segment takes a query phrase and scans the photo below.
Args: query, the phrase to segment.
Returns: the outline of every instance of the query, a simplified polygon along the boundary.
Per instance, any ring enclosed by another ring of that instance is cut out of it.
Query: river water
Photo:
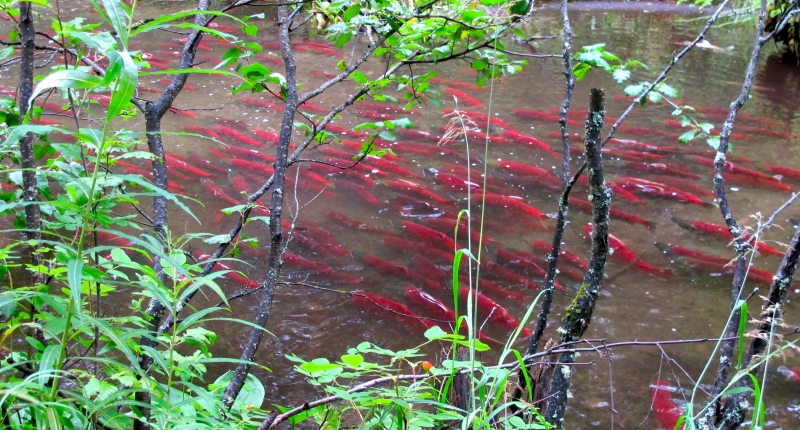
[[[298,191],[287,193],[285,214],[298,214],[297,231],[324,241],[316,227],[330,232],[347,252],[339,257],[294,238],[288,251],[357,278],[359,282],[338,281],[287,263],[283,273],[285,281],[310,283],[341,292],[286,285],[277,290],[268,328],[275,336],[264,340],[256,360],[272,371],[253,370],[267,388],[269,404],[295,405],[321,394],[296,373],[285,354],[333,359],[365,340],[390,349],[410,348],[423,342],[422,330],[407,322],[359,308],[346,293],[359,288],[411,306],[404,293],[409,281],[380,275],[362,261],[370,253],[404,267],[412,266],[412,255],[417,252],[446,272],[448,263],[437,260],[425,245],[406,232],[403,223],[410,221],[430,226],[466,207],[466,191],[446,187],[422,172],[434,167],[444,174],[468,163],[463,140],[437,147],[435,142],[400,136],[389,159],[417,176],[409,179],[444,199],[442,203],[419,197],[426,206],[401,198],[389,182],[396,176],[366,171],[325,176],[324,187],[301,168]],[[615,196],[614,206],[654,223],[651,228],[612,217],[611,233],[626,243],[645,263],[671,272],[671,277],[651,275],[613,259],[606,272],[619,275],[604,284],[587,338],[614,342],[712,338],[722,332],[730,302],[730,278],[721,267],[706,270],[691,260],[663,254],[653,242],[684,246],[726,258],[734,256],[726,241],[679,227],[672,218],[720,223],[722,218],[710,195],[712,168],[699,163],[695,156],[713,157],[713,150],[700,140],[681,145],[676,138],[683,132],[669,124],[672,107],[648,104],[635,110],[627,124],[645,129],[619,132],[616,136],[673,148],[636,157],[639,161],[662,163],[698,176],[679,187],[708,203],[704,206],[639,195],[643,204]],[[659,377],[676,386],[675,400],[682,405],[698,375],[709,358],[712,343],[695,343],[663,347],[643,346],[616,348],[611,358],[586,353],[579,359],[595,363],[577,368],[567,419],[569,429],[610,428],[613,402],[615,428],[657,428],[659,424],[650,408],[650,385]],[[558,175],[561,160],[546,151],[517,143],[492,143],[485,158],[482,139],[470,139],[472,181],[481,183],[482,161],[488,162],[489,191],[517,196],[546,215],[543,226],[518,210],[489,203],[485,211],[487,243],[481,257],[495,262],[498,250],[511,249],[533,252],[532,240],[551,241],[558,193],[499,167],[505,159],[537,166]],[[622,59],[639,59],[651,68],[633,72],[636,79],[651,80],[705,23],[705,15],[660,13],[656,4],[635,9],[593,8],[571,11],[575,48],[600,42]],[[759,128],[787,134],[800,134],[797,96],[798,72],[794,64],[781,62],[769,46],[743,114],[744,138],[734,139],[734,163],[771,175],[767,165],[800,166],[800,156],[793,151],[797,138],[755,130]],[[674,68],[667,82],[681,91],[676,102],[694,106],[720,128],[720,114],[739,93],[752,39],[752,24],[733,24],[711,31],[707,39],[724,50],[696,49]],[[513,109],[555,113],[565,93],[561,58],[532,59],[521,74],[506,76],[486,88],[464,90],[483,105],[460,108],[485,113],[508,124],[489,129],[494,136],[509,128],[542,140],[558,152],[557,122],[515,116]],[[277,133],[282,113],[242,101],[242,97],[270,100],[264,93],[229,96],[233,78],[195,75],[187,81],[196,91],[183,91],[174,106],[194,109],[195,118],[167,113],[162,130],[179,133],[185,125],[240,127],[249,136],[254,127]],[[756,226],[755,213],[767,217],[788,198],[799,183],[781,177],[790,189],[778,189],[773,182],[754,183],[752,176],[728,185],[730,204],[742,225]],[[338,55],[309,48],[307,41],[327,43],[323,38],[302,30],[291,37],[302,50],[295,51],[302,92],[316,87],[336,70],[337,61],[357,58],[367,42],[363,36],[345,46]],[[770,362],[766,388],[768,428],[800,427],[798,384],[775,370],[779,366],[800,367],[800,361],[790,353]],[[189,203],[203,225],[171,208],[170,223],[174,235],[204,231],[224,234],[235,222],[235,217],[219,218],[219,209],[232,205],[211,196],[198,179],[182,180],[170,177],[205,206]],[[210,140],[175,135],[165,136],[167,152],[180,155],[195,153],[217,165],[243,174],[252,191],[267,174],[227,163],[218,151],[227,148]],[[354,106],[334,122],[345,129],[369,120],[364,117],[378,112],[396,118],[409,117],[416,129],[440,136],[448,121],[440,109],[426,103],[407,115]],[[603,87],[607,95],[607,114],[616,117],[628,106],[620,85],[597,70],[576,85],[570,118],[584,121],[590,88]],[[265,275],[268,230],[262,222],[250,223],[243,233],[261,239],[258,250],[245,249],[239,257],[247,263],[235,266],[257,281]],[[661,173],[643,173],[632,168],[633,154],[608,153],[605,160],[607,180],[630,177],[659,181],[675,177]],[[442,79],[432,87],[442,91],[475,81],[465,61],[413,70],[416,75],[435,70]],[[210,325],[219,335],[214,355],[238,357],[250,331],[241,325]],[[573,207],[564,240],[566,249],[588,259],[589,244],[581,231],[591,216]],[[560,36],[560,19],[555,7],[537,12],[527,25],[531,35]],[[525,298],[510,299],[485,291],[519,319],[537,292],[501,280],[497,283]],[[545,337],[557,337],[554,328],[580,282],[560,275],[563,290],[556,294],[553,319]],[[788,242],[798,210],[792,206],[777,218],[779,227],[765,233],[771,247]],[[356,88],[352,81],[335,86],[311,102],[325,109],[335,106]],[[507,44],[507,49],[527,53],[560,53],[559,37],[535,40],[530,45]],[[168,48],[156,47],[179,35],[154,33],[132,46],[169,60]],[[235,317],[253,319],[257,295],[232,301]],[[329,216],[332,210],[390,233],[350,229]],[[416,241],[418,249],[409,252],[385,245],[387,233]],[[141,17],[156,16],[184,4],[160,3],[141,9]],[[781,258],[764,254],[754,259],[754,267],[774,272]],[[268,46],[277,40],[269,18],[256,40]],[[215,173],[212,181],[238,200],[244,200],[230,187],[227,174]],[[208,42],[211,51],[199,51],[199,58],[212,64],[225,50]],[[374,78],[386,65],[371,59],[363,73]],[[142,76],[139,87],[163,88],[158,76]],[[509,330],[487,323],[486,334],[502,340]],[[426,290],[440,300],[452,304],[452,292],[446,287],[439,291]],[[441,345],[426,349],[432,362],[441,358]],[[786,307],[788,324],[793,323],[794,292]],[[307,157],[324,160],[327,155],[322,148],[311,150]],[[376,199],[371,204],[353,184],[364,186]],[[747,282],[745,295],[758,285],[762,294],[767,288],[756,280]],[[243,288],[234,281],[222,281],[227,293]],[[210,253],[215,247],[197,242],[191,247]],[[143,122],[135,118],[124,126],[143,130]],[[455,108],[453,98],[443,93],[444,108]],[[358,150],[336,143],[329,146],[355,154]],[[586,187],[580,184],[573,195],[586,199]],[[255,149],[266,154],[274,154],[274,144]],[[570,125],[570,132],[582,134],[581,125]],[[323,176],[329,172],[318,166],[311,170]],[[478,220],[480,208],[473,202],[473,212]],[[16,69],[2,74],[13,79]],[[142,90],[142,99],[155,96]],[[403,95],[387,88],[386,94]]]

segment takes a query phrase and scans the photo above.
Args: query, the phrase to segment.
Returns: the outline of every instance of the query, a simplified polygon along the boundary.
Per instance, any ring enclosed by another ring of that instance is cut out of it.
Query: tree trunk
[[[585,154],[587,162],[593,213],[592,253],[589,267],[577,296],[568,308],[562,321],[560,343],[573,342],[581,338],[590,324],[591,318],[601,286],[601,282],[604,275],[608,250],[609,211],[611,203],[612,191],[606,187],[603,169],[601,147],[601,133],[605,111],[603,90],[592,89],[590,95],[590,107],[586,123]],[[544,393],[545,397],[535,398],[536,403],[541,401],[541,410],[545,419],[557,428],[561,428],[566,407],[573,368],[569,366],[574,362],[574,353],[566,352],[558,358],[559,368],[552,373],[552,378],[549,382],[550,389]]]

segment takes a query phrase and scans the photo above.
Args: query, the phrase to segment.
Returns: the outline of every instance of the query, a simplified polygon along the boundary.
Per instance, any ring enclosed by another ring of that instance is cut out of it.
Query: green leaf
[[[82,309],[81,297],[82,272],[84,264],[83,258],[76,257],[69,260],[67,264],[67,275],[68,283],[74,305],[78,310]]]
[[[129,38],[128,25],[129,16],[121,4],[120,0],[102,0],[104,8],[108,18],[109,22],[117,33],[117,37],[120,39],[123,49],[127,51]]]
[[[749,387],[737,387],[733,388],[729,389],[731,390],[727,390],[720,394],[720,396],[732,396],[737,394],[742,393],[752,392],[754,390]]]
[[[341,369],[342,365],[331,363],[326,359],[322,358],[318,358],[310,362],[307,362],[299,366],[299,368],[307,372],[312,373],[323,373],[332,370],[337,369]]]
[[[345,355],[341,356],[341,361],[349,366],[354,368],[358,368],[364,361],[364,357],[360,354],[353,355]]]
[[[693,129],[684,133],[678,137],[678,141],[681,143],[687,143],[692,140],[695,136],[697,132],[697,131]]]
[[[112,94],[107,113],[106,120],[110,121],[130,105],[130,101],[136,89],[138,78],[138,68],[128,52],[116,52],[112,51],[109,55],[110,63],[109,69],[113,67],[118,69],[117,77]]]
[[[663,95],[655,91],[650,91],[647,95],[647,99],[651,102],[658,104],[662,103],[663,99]]]
[[[363,123],[353,127],[354,132],[355,131],[370,130],[376,130],[380,127],[377,124],[373,123]]]
[[[190,209],[173,194],[162,189],[145,180],[141,176],[135,175],[115,175],[124,180],[138,185],[153,193],[166,198],[174,203],[198,222],[200,222]]]
[[[258,31],[258,27],[252,24],[244,24],[242,27],[243,32],[248,36],[250,37],[254,37],[256,36]]]
[[[576,64],[573,68],[573,74],[576,80],[579,82],[584,79],[592,67],[588,64],[581,62]]]
[[[203,240],[204,243],[211,244],[229,243],[231,241],[231,237],[230,234],[219,234],[221,235],[216,235]]]
[[[355,70],[350,76],[353,80],[363,85],[367,84],[368,80],[368,78],[359,70]]]
[[[488,67],[488,63],[485,61],[481,59],[477,59],[472,62],[472,63],[471,67],[475,70],[480,71],[485,69]]]
[[[474,9],[467,9],[462,12],[462,18],[464,22],[469,23],[473,22],[476,19],[485,15],[485,11]]]
[[[12,147],[18,144],[19,141],[28,133],[32,133],[36,135],[45,135],[54,131],[58,131],[69,135],[73,135],[73,133],[65,129],[60,128],[59,126],[43,125],[34,125],[27,124],[16,126],[11,128],[7,138],[3,144],[6,147]]]
[[[613,71],[612,76],[618,83],[622,83],[631,77],[631,72],[628,70],[619,68]]]
[[[641,84],[637,84],[633,85],[630,85],[625,87],[623,91],[627,96],[636,97],[640,95],[645,89],[645,85]]]
[[[340,50],[343,46],[351,40],[352,36],[353,35],[349,32],[345,32],[345,33],[340,34],[337,38],[335,42],[337,46]]]
[[[59,358],[60,352],[60,345],[55,343],[50,343],[42,354],[40,361],[38,376],[38,382],[42,387],[46,386],[48,380],[53,376],[52,372],[55,368],[54,366]]]
[[[738,349],[737,366],[741,369],[743,361],[745,346],[745,339],[746,341],[745,333],[747,326],[748,317],[747,308],[747,302],[744,300],[739,300],[737,303],[737,307],[740,307],[740,317],[738,337]]]
[[[405,129],[409,129],[413,128],[413,123],[407,118],[398,118],[400,119],[391,120],[390,122],[395,125],[401,127]]]
[[[258,378],[252,374],[248,374],[243,387],[235,402],[234,407],[243,410],[249,409],[248,406],[260,408],[264,400],[266,393],[264,386]],[[228,371],[217,379],[213,384],[215,386],[227,386],[233,378],[234,372]]]
[[[434,325],[425,332],[424,335],[427,339],[432,341],[435,340],[444,338],[450,336],[445,332],[438,326]]]
[[[679,96],[677,89],[663,82],[659,84],[654,88],[658,91],[669,97],[670,97],[674,98]]]
[[[509,10],[512,14],[519,15],[527,15],[529,12],[532,4],[530,0],[520,0],[512,6]]]
[[[101,77],[77,70],[59,70],[47,76],[41,81],[37,85],[29,101],[29,110],[33,103],[35,98],[45,91],[51,88],[65,88],[88,89],[94,88],[102,84],[103,80]]]
[[[361,10],[361,8],[359,4],[354,4],[345,10],[345,11],[342,16],[342,20],[345,22],[349,22],[352,18],[359,14]]]
[[[192,23],[184,22],[177,25],[166,25],[164,24],[174,21],[178,22],[186,18],[193,18],[197,15],[212,15],[220,17],[227,17],[239,22],[243,22],[235,17],[219,11],[211,10],[204,11],[200,10],[187,10],[167,15],[162,15],[140,26],[133,30],[130,36],[133,37],[139,34],[167,27],[173,26],[177,28],[191,28],[196,29],[216,35],[223,38],[232,37],[231,35],[217,31],[213,29],[205,27],[200,27]]]
[[[15,51],[14,47],[10,46],[7,46],[2,49],[0,49],[0,60],[5,60],[5,59],[10,57]]]

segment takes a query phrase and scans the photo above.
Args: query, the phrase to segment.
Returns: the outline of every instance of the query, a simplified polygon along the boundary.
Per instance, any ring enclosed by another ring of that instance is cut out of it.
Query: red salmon
[[[279,136],[269,131],[258,128],[253,128],[253,134],[260,139],[261,139],[273,144],[278,144],[280,140]]]
[[[187,152],[187,160],[191,162],[200,168],[209,171],[219,174],[227,174],[228,170],[225,168],[212,163],[204,158],[198,154],[193,152]]]
[[[348,181],[337,181],[336,186],[337,190],[340,190],[347,193],[358,197],[365,202],[376,206],[380,206],[380,201],[368,190],[364,187],[358,184]]]
[[[274,163],[276,160],[276,158],[261,152],[259,150],[243,148],[231,145],[225,147],[223,151],[228,153],[227,158],[231,156],[242,160],[251,162],[255,159],[264,161],[268,163]]]
[[[798,180],[800,180],[800,170],[795,169],[783,166],[773,165],[767,165],[766,168],[772,173],[776,175],[780,175],[784,178]]]
[[[406,221],[401,224],[405,230],[419,240],[425,243],[439,248],[446,251],[451,251],[455,252],[457,250],[457,246],[454,240],[448,236],[440,232],[413,222]]]
[[[608,234],[608,245],[612,250],[609,254],[609,259],[616,260],[625,263],[631,263],[637,259],[636,254],[623,242],[612,234]],[[639,259],[632,267],[639,270],[667,279],[671,278],[672,272],[666,269],[659,269]],[[592,226],[586,224],[583,228],[584,235],[591,240]]]
[[[540,140],[523,134],[517,131],[509,129],[505,129],[502,133],[502,136],[514,142],[534,147],[535,148],[543,150],[554,155],[561,155],[556,152],[546,143]]]
[[[237,142],[253,146],[262,146],[262,143],[251,138],[231,128],[221,125],[215,125],[214,129],[221,135],[225,136]]]
[[[535,217],[542,222],[547,218],[537,209],[525,203],[521,197],[500,195],[486,192],[483,196],[480,192],[472,192],[472,198],[477,202],[481,202],[485,194],[485,200],[487,204],[506,207],[517,210],[519,212]]]
[[[728,241],[734,239],[726,225],[718,224],[696,220],[687,220],[673,217],[671,220],[681,227],[688,230],[698,232],[705,233],[717,238]],[[758,244],[758,251],[767,254],[779,256],[784,256],[785,252],[766,245],[762,242]],[[751,235],[745,235],[745,239],[752,244],[753,238]]]
[[[244,170],[252,172],[256,171],[264,173],[268,175],[271,175],[275,172],[272,166],[257,162],[239,159],[240,158],[231,158],[230,161],[231,165]]]
[[[453,87],[459,87],[464,90],[471,91],[482,90],[478,86],[472,83],[465,82],[454,79],[445,78],[439,77],[432,77],[427,80],[431,83],[446,85]]]
[[[631,170],[662,175],[671,175],[693,179],[702,179],[699,175],[693,173],[676,166],[663,163],[633,162],[626,162],[625,167]]]
[[[572,265],[582,270],[587,270],[589,266],[588,261],[571,252],[565,250],[561,245],[558,259]],[[532,243],[534,251],[540,253],[547,254],[552,251],[552,244],[536,238]]]
[[[411,181],[400,179],[392,179],[385,182],[385,184],[396,191],[407,192],[415,195],[424,199],[430,200],[437,203],[446,204],[450,204],[450,201],[434,193],[427,188],[421,185]]]
[[[221,137],[217,133],[212,130],[205,127],[198,126],[192,125],[183,125],[182,127],[185,131],[198,134],[215,139],[219,139]]]
[[[382,157],[369,156],[365,158],[365,161],[381,170],[381,171],[393,173],[410,178],[421,179],[421,176],[410,171]]]
[[[506,122],[494,117],[490,117],[483,113],[475,111],[471,111],[459,110],[461,114],[466,116],[473,120],[478,121],[485,122],[489,122],[496,125],[507,128],[513,128],[510,124]],[[453,109],[445,108],[442,112],[446,115],[451,115],[456,111]]]
[[[232,206],[236,206],[241,204],[241,202],[235,199],[230,196],[212,181],[208,179],[202,179],[201,182],[203,186],[211,195],[232,205]]]
[[[740,173],[763,179],[775,181],[773,177],[763,173],[747,168],[741,166],[733,163],[729,161],[725,161],[723,170],[727,172],[736,173]],[[706,157],[700,156],[695,156],[694,159],[702,165],[710,167],[714,167],[715,165],[714,159]]]
[[[659,378],[651,387],[652,407],[662,428],[666,430],[673,430],[677,424],[678,421],[683,414],[683,409],[678,406],[673,400],[670,394],[668,382]]]
[[[473,290],[472,294],[477,303],[477,310],[485,316],[488,316],[489,320],[510,329],[514,330],[518,328],[520,324],[506,309],[481,293]],[[462,286],[459,290],[459,297],[463,300],[467,300],[470,289]],[[532,330],[524,327],[520,335],[527,337],[532,335]]]
[[[512,285],[524,287],[528,289],[540,289],[541,285],[531,281],[526,277],[511,271],[496,263],[486,260],[482,260],[480,264],[481,270],[481,275],[500,281],[505,282]]]
[[[334,220],[350,228],[354,229],[373,233],[386,234],[391,234],[390,231],[382,228],[362,223],[348,216],[341,213],[335,211],[331,211],[328,215],[329,218]]]
[[[469,95],[463,91],[447,87],[443,91],[443,93],[456,98],[459,102],[463,102],[467,105],[474,107],[484,107],[483,103]]]
[[[446,323],[451,324],[455,323],[455,313],[443,303],[421,290],[412,286],[406,287],[406,296],[409,300],[411,302],[423,309],[425,314],[431,318]]]
[[[257,107],[262,107],[268,109],[274,110],[282,113],[285,109],[283,106],[277,105],[266,100],[258,99],[250,97],[243,97],[238,100],[246,104]]]
[[[254,289],[260,287],[260,283],[249,279],[237,271],[233,270],[231,267],[220,261],[218,261],[214,264],[221,269],[228,271],[223,277],[234,281],[244,286]],[[195,252],[195,257],[199,263],[209,259],[210,255],[198,252]]]
[[[384,235],[383,240],[384,244],[396,249],[401,250],[406,252],[421,253],[428,257],[432,257],[444,262],[448,262],[452,263],[454,258],[454,254],[430,247],[423,246],[419,242],[406,239],[391,235]],[[465,257],[462,261],[463,263],[466,259]]]
[[[395,264],[370,254],[364,254],[362,258],[365,264],[383,276],[395,278],[416,283],[421,283],[432,289],[436,289],[440,287],[434,282],[428,280],[406,268]]]
[[[167,167],[180,171],[184,173],[196,176],[203,178],[209,178],[214,176],[205,171],[196,167],[190,165],[184,161],[177,158],[170,154],[165,155],[165,160]]]
[[[547,276],[547,271],[535,263],[521,256],[514,251],[503,248],[497,248],[497,258],[499,263],[507,267],[513,267],[525,272],[526,274],[543,278]]]
[[[409,139],[424,140],[436,143],[440,140],[440,137],[424,131],[412,129],[400,128],[396,128],[395,132]]]
[[[228,178],[229,182],[236,193],[241,194],[245,196],[250,196],[251,192],[248,182],[239,174],[232,171],[228,173]]]
[[[371,110],[377,112],[385,111],[390,113],[401,114],[413,114],[416,112],[409,110],[405,110],[403,107],[395,105],[366,102],[357,102],[356,106],[365,110]]]
[[[655,246],[665,253],[689,258],[693,261],[690,265],[714,272],[720,272],[733,275],[734,264],[731,264],[733,260],[720,257],[695,250],[675,245],[671,246],[666,244],[656,242]],[[750,267],[748,270],[748,277],[770,286],[773,280],[773,275],[767,271]]]
[[[488,295],[510,300],[525,300],[526,296],[517,292],[511,291],[501,287],[491,281],[484,279],[480,279],[477,283],[479,289]],[[467,276],[461,275],[459,279],[461,284],[469,285],[469,280]],[[475,282],[474,278],[472,282]]]
[[[533,178],[543,182],[547,186],[559,189],[562,187],[562,183],[560,179],[546,169],[540,167],[518,162],[506,160],[498,161],[498,166],[512,173]]]
[[[469,182],[456,176],[444,173],[438,173],[438,172],[434,174],[436,182],[449,188],[453,189],[457,191],[464,191],[468,189],[479,190],[481,189],[481,186],[473,182]]]
[[[443,290],[446,285],[448,285],[448,271],[441,269],[434,264],[430,262],[430,260],[420,254],[414,254],[412,257],[412,264],[415,270],[423,277],[429,281],[428,286],[436,286],[435,290]]]
[[[434,326],[434,324],[411,311],[408,307],[394,301],[378,295],[359,290],[351,292],[353,301],[362,310],[374,312],[386,317],[391,317],[392,319],[401,321],[406,324],[410,323],[415,327],[422,329],[427,329]]]
[[[308,271],[313,271],[320,275],[324,275],[325,279],[335,280],[336,282],[349,283],[360,283],[361,279],[342,273],[338,270],[334,270],[324,264],[312,261],[286,251],[283,258],[286,265]]]
[[[646,195],[650,195],[677,200],[679,202],[695,204],[701,206],[706,206],[710,205],[697,197],[691,194],[678,189],[660,183],[632,177],[619,177],[615,179],[615,183],[628,190],[638,192]]]

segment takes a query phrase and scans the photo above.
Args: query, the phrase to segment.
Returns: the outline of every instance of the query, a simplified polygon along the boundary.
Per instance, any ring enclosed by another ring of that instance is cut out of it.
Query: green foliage
[[[445,360],[438,366],[422,370],[424,354],[420,353],[427,343],[443,341],[468,344],[461,335],[449,334],[434,326],[424,334],[429,340],[418,347],[399,351],[392,351],[364,341],[333,362],[323,358],[306,360],[290,354],[286,358],[296,363],[295,369],[307,377],[310,384],[321,388],[326,394],[340,397],[344,402],[326,403],[289,418],[292,426],[311,419],[318,426],[325,424],[337,429],[341,417],[356,412],[358,417],[363,417],[359,427],[364,428],[418,429],[427,428],[439,428],[446,425],[469,426],[476,428],[492,428],[492,420],[498,418],[508,405],[498,403],[511,372],[509,368],[484,366],[477,362]],[[488,401],[493,409],[471,414],[446,403],[447,389],[457,372],[464,373],[472,382],[473,386],[484,387],[475,393],[484,405]],[[534,423],[525,423],[522,419],[506,421],[506,429],[546,429],[551,428],[539,415]],[[374,384],[366,381],[377,381],[390,380],[389,384]],[[285,412],[292,408],[278,406],[280,411]],[[465,369],[471,369],[473,373],[466,373]]]
[[[143,176],[114,173],[116,162],[128,158],[151,158],[150,154],[134,150],[141,143],[139,135],[126,129],[112,130],[111,121],[130,109],[141,65],[126,48],[131,37],[159,26],[173,25],[178,17],[162,18],[131,31],[131,10],[120,1],[104,0],[94,6],[118,37],[113,38],[107,33],[90,33],[96,26],[85,26],[81,18],[66,22],[53,21],[53,31],[74,47],[94,49],[95,60],[106,59],[108,65],[102,77],[81,66],[59,66],[36,85],[34,97],[47,92],[69,95],[91,115],[90,96],[108,93],[108,107],[98,120],[102,129],[84,127],[72,132],[60,126],[30,125],[41,109],[35,108],[23,119],[13,101],[0,103],[1,116],[6,125],[0,151],[13,162],[2,166],[2,175],[15,185],[21,185],[19,145],[24,134],[34,133],[38,166],[35,172],[41,198],[36,204],[42,212],[42,241],[17,241],[0,250],[1,274],[8,286],[0,295],[0,307],[5,328],[0,339],[0,345],[7,352],[0,364],[0,397],[5,422],[13,429],[44,428],[89,428],[97,424],[107,428],[131,429],[133,419],[142,417],[134,395],[145,392],[152,397],[152,425],[161,428],[254,428],[265,415],[246,406],[235,406],[228,416],[234,418],[223,425],[221,380],[204,382],[208,364],[233,361],[212,356],[211,348],[217,335],[202,326],[229,311],[224,293],[215,281],[224,271],[201,277],[201,269],[170,238],[144,233],[134,237],[121,229],[139,228],[127,216],[115,214],[122,205],[139,205],[143,198],[165,197],[193,219],[194,215],[178,196],[154,186]],[[210,296],[218,296],[225,306],[197,310],[153,337],[148,317],[141,303],[155,297],[172,313],[183,298],[199,290]],[[24,225],[24,205],[21,191],[1,195],[0,215],[15,217],[17,224]],[[132,293],[131,311],[110,317],[95,307],[105,297],[126,295]],[[263,385],[250,379],[240,400],[259,407],[265,396]],[[28,247],[33,245],[44,259],[42,266],[21,265]],[[155,256],[161,260],[166,281],[162,282],[149,264]],[[52,136],[57,132],[77,139],[76,144],[60,144]],[[141,366],[144,356],[154,363],[148,371]],[[29,284],[31,272],[39,275],[41,283]],[[94,242],[95,233],[103,235],[105,245]],[[153,346],[138,342],[152,336]],[[19,349],[17,340],[25,340],[28,347]],[[109,241],[126,244],[112,247]]]
[[[577,53],[574,58],[577,61],[573,67],[573,73],[577,81],[581,81],[593,68],[599,68],[612,75],[615,81],[619,83],[624,82],[630,78],[632,68],[639,67],[647,68],[644,64],[637,60],[632,60],[625,62],[615,55],[605,50],[605,44],[601,43],[582,47],[581,52]]]

